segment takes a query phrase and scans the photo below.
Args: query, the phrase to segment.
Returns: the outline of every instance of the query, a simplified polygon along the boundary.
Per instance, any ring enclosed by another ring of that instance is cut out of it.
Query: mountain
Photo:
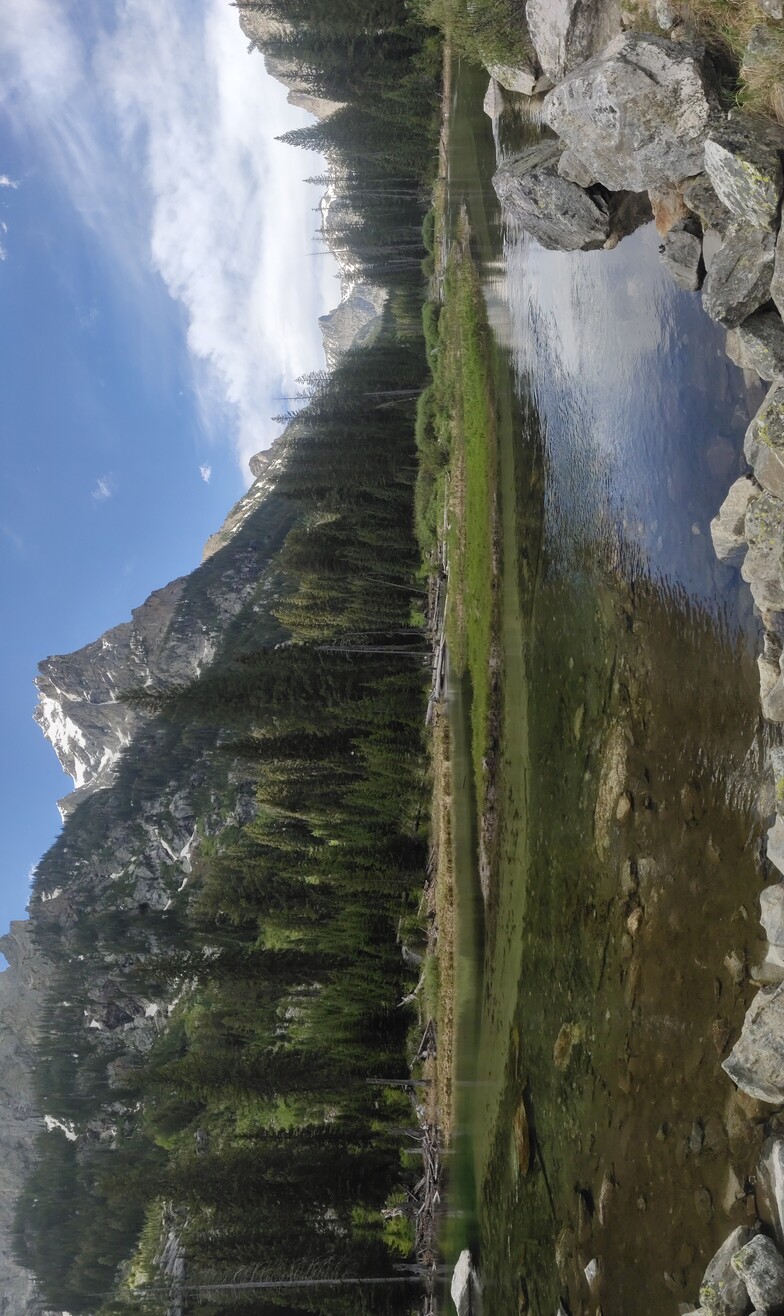
[[[0,1316],[43,1316],[30,1273],[14,1261],[11,1239],[14,1204],[31,1170],[36,1140],[42,1136],[102,1142],[117,1132],[89,1115],[70,1124],[46,1114],[47,1098],[36,1093],[32,1071],[33,1045],[41,1033],[45,996],[51,980],[53,947],[66,963],[90,962],[91,941],[100,935],[82,917],[120,919],[127,912],[143,930],[139,915],[165,916],[187,885],[202,842],[227,826],[248,821],[255,807],[253,792],[235,781],[213,742],[191,742],[175,727],[164,727],[124,698],[127,693],[190,682],[221,652],[252,640],[258,645],[274,643],[281,633],[265,602],[276,592],[274,558],[296,518],[296,506],[274,491],[288,441],[298,432],[296,417],[271,449],[250,461],[253,482],[205,546],[202,562],[190,573],[153,592],[127,619],[76,652],[46,658],[39,666],[36,720],[76,788],[59,802],[65,829],[40,865],[31,904],[32,921],[15,922],[0,944],[9,966],[0,976]],[[88,1036],[91,1049],[108,1057],[109,1081],[121,1087],[125,1070],[158,1036],[172,1006],[163,993],[130,991],[125,980],[130,957],[119,936],[114,948],[107,932],[100,947],[101,973],[86,972],[77,1035]],[[386,290],[363,283],[341,246],[340,230],[348,215],[335,183],[328,188],[321,209],[322,234],[341,265],[341,303],[320,321],[327,365],[332,367],[351,345],[370,341],[387,299]],[[289,100],[322,118],[339,107],[311,95],[292,64],[266,56],[267,70],[289,88]],[[240,26],[253,45],[272,35],[269,22],[257,12],[240,10]],[[153,932],[138,932],[148,951],[156,949]]]

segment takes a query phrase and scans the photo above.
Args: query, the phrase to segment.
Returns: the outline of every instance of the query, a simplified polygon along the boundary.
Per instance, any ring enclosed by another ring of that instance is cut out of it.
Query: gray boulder
[[[700,288],[702,263],[702,245],[701,240],[679,224],[667,234],[659,248],[662,263],[675,282],[686,291],[696,291]]]
[[[774,265],[770,294],[780,314],[784,317],[784,235],[784,230],[781,230],[776,243]]]
[[[777,869],[780,873],[784,874],[784,818],[777,815],[773,825],[768,831],[766,851],[768,859]]]
[[[587,189],[595,184],[596,180],[579,158],[573,151],[566,149],[562,154],[558,163],[558,172],[564,178],[576,184],[582,188]]]
[[[491,78],[506,90],[529,96],[533,95],[537,87],[537,76],[533,69],[527,66],[514,67],[498,63],[490,63],[485,66]]]
[[[461,1253],[455,1266],[450,1287],[450,1293],[458,1316],[471,1316],[475,1308],[478,1283],[469,1249],[464,1249]]]
[[[780,882],[764,888],[760,894],[760,920],[769,943],[773,946],[784,948],[784,882]]]
[[[503,163],[493,178],[493,185],[503,206],[542,246],[550,250],[590,250],[603,246],[610,232],[609,207],[601,196],[595,199],[574,183],[561,176],[557,169],[563,148],[559,142],[546,141],[531,147],[515,158]]]
[[[784,1137],[774,1136],[769,1138],[763,1143],[757,1168],[756,1179],[756,1195],[757,1209],[761,1219],[774,1230],[779,1247],[784,1246]]]
[[[742,369],[754,370],[763,380],[770,381],[784,377],[784,323],[777,311],[758,311],[727,334],[726,350],[731,359]]]
[[[778,658],[768,655],[766,643],[766,651],[758,657],[758,665],[760,677],[760,697],[763,716],[768,720],[774,722],[784,722],[784,680]]]
[[[780,0],[756,0],[757,6],[763,15],[769,18],[780,20],[784,17],[784,6]]]
[[[780,153],[784,148],[784,131],[737,111],[730,114],[726,122],[712,131],[705,142],[705,170],[720,200],[739,219],[758,227],[773,229],[777,227],[778,214],[784,183]]]
[[[692,48],[667,38],[632,31],[614,38],[606,49],[571,73],[544,100],[544,119],[607,189],[638,192],[676,182],[704,171],[704,140],[718,120],[716,94]]]
[[[754,1237],[754,1230],[742,1226],[735,1229],[718,1250],[706,1269],[699,1291],[701,1308],[710,1316],[745,1316],[749,1306],[747,1290],[743,1281],[730,1264],[734,1255]]]
[[[784,1104],[784,984],[776,987],[764,987],[758,993],[747,1012],[740,1037],[730,1055],[721,1065],[740,1089],[756,1099],[778,1106]]]
[[[771,232],[753,227],[737,220],[726,231],[721,247],[711,262],[703,287],[703,306],[712,319],[734,328],[770,299],[775,249],[775,238]]]
[[[740,79],[758,80],[760,74],[768,81],[770,77],[771,59],[775,68],[780,58],[780,33],[766,23],[760,23],[752,29],[743,54],[740,73]],[[779,13],[778,18],[782,17],[781,4],[777,2]]]
[[[712,229],[723,232],[731,221],[731,215],[717,195],[707,174],[701,173],[681,184],[681,190],[684,201],[690,211],[698,216],[704,230]]]
[[[505,105],[503,93],[499,83],[491,76],[483,103],[483,110],[494,122],[500,118],[503,113]]]
[[[711,521],[710,528],[714,549],[718,558],[727,564],[739,567],[746,555],[747,545],[745,534],[745,526],[746,514],[753,499],[758,496],[759,490],[747,477],[740,477],[730,488],[717,516]]]
[[[758,1235],[736,1253],[732,1259],[732,1267],[743,1280],[754,1308],[766,1311],[769,1316],[781,1316],[784,1311],[784,1261],[774,1243],[763,1235]]]
[[[753,467],[755,476],[764,489],[780,498],[784,498],[784,381],[778,380],[772,385],[759,409],[748,426],[744,442],[744,453],[749,464]]]
[[[589,5],[582,0],[528,0],[526,7],[526,19],[529,35],[542,68],[553,81],[557,82],[603,48],[620,30],[621,9],[619,0],[593,0]]]
[[[742,577],[749,585],[756,605],[763,614],[776,614],[784,611],[784,505],[781,500],[764,490],[758,498],[751,501],[746,515],[745,528],[748,550],[741,568]]]

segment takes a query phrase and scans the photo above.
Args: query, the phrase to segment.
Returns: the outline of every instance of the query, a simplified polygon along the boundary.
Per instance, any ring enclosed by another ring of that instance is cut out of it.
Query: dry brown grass
[[[444,704],[437,708],[433,723],[431,745],[433,790],[432,811],[432,843],[436,850],[436,861],[432,899],[435,918],[435,937],[427,954],[435,957],[437,992],[435,1011],[438,1050],[436,1060],[428,1062],[427,1075],[433,1079],[430,1089],[430,1119],[440,1127],[445,1145],[449,1144],[452,1125],[455,1007],[455,932],[452,825],[452,791],[448,713]]]
[[[774,117],[784,123],[784,23],[764,19],[756,0],[680,0],[676,7],[683,19],[697,31],[709,48],[723,55],[737,71],[736,99],[738,103],[751,112]],[[754,59],[744,61],[744,53],[755,29],[761,30],[765,36]]]

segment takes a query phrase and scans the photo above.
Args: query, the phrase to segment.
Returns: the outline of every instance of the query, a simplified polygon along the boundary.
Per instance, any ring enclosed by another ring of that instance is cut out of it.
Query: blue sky
[[[309,117],[287,105],[285,89],[266,75],[260,55],[248,55],[234,8],[213,0],[4,0],[0,42],[0,387],[2,396],[0,510],[0,610],[4,621],[0,660],[0,828],[3,836],[0,926],[24,913],[29,872],[60,828],[55,802],[71,786],[33,721],[35,667],[42,657],[75,649],[127,617],[151,590],[197,565],[203,544],[247,484],[246,460],[279,432],[272,420],[299,375],[324,364],[316,318],[340,298],[334,267],[315,238],[319,190],[301,180],[324,171],[322,161],[273,140]]]

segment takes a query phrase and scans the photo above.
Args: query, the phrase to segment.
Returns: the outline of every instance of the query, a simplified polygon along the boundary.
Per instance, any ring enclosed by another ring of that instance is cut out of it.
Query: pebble
[[[636,935],[641,925],[643,918],[643,909],[637,906],[629,915],[626,921],[626,926],[629,933],[633,938]]]
[[[712,1217],[713,1213],[713,1203],[711,1193],[704,1186],[695,1191],[694,1198],[696,1214],[704,1223],[708,1223]]]
[[[705,1130],[701,1121],[697,1120],[693,1124],[688,1143],[690,1151],[695,1155],[699,1155],[702,1151],[705,1140]]]
[[[632,810],[632,804],[627,792],[620,797],[616,810],[616,818],[618,822],[622,822],[628,817]]]

